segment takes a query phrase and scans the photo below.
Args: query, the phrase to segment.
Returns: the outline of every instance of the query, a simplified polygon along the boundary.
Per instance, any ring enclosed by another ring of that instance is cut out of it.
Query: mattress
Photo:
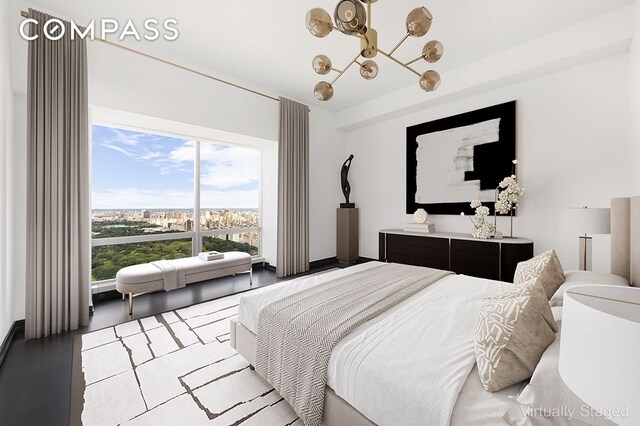
[[[442,353],[433,358],[426,354],[424,346],[425,338],[406,338],[415,333],[429,333],[428,316],[420,306],[426,302],[440,299],[444,302],[452,291],[476,293],[473,301],[485,293],[498,294],[510,284],[462,276],[449,276],[439,281],[379,316],[360,326],[338,344],[332,353],[329,364],[327,384],[349,403],[373,420],[381,424],[390,424],[389,419],[402,419],[406,422],[413,423],[406,412],[388,413],[388,420],[378,416],[384,416],[396,406],[412,406],[406,402],[406,386],[420,388],[420,380],[433,380],[434,365],[448,364],[448,353],[460,353],[469,358],[469,343],[467,338],[464,350],[453,347],[448,348],[445,340],[433,344],[443,345]],[[451,424],[468,424],[471,419],[480,426],[504,424],[501,417],[512,405],[512,398],[519,392],[521,385],[514,385],[499,392],[491,393],[483,389],[475,365],[470,372],[455,365],[455,360],[448,368],[454,377],[438,377],[445,382],[459,382],[459,393],[451,414]],[[341,276],[383,265],[380,261],[367,263],[317,276],[299,278],[254,291],[241,299],[239,310],[239,321],[252,332],[256,333],[259,311],[269,303],[302,290],[334,279]],[[380,384],[375,382],[378,378],[370,379],[379,375],[373,372],[383,363],[385,368],[399,372],[384,379],[394,381],[387,386],[405,387],[405,392],[391,392],[381,396]],[[466,309],[463,303],[458,307],[436,302],[437,310]],[[455,324],[444,324],[443,328],[450,328],[442,334],[442,337],[456,329]],[[372,330],[385,335],[380,339],[371,339]],[[380,404],[387,404],[387,409],[380,409]],[[362,339],[370,339],[363,346]],[[457,315],[454,311],[446,315]],[[366,360],[361,354],[364,349]],[[406,327],[396,325],[406,323]],[[416,398],[423,398],[418,393]],[[348,382],[357,380],[356,384]],[[427,358],[421,357],[424,352]]]

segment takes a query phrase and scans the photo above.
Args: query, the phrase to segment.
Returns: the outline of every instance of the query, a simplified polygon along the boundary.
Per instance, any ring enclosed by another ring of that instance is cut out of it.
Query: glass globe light
[[[312,65],[315,72],[320,75],[326,75],[331,71],[332,67],[332,63],[329,57],[325,55],[318,55],[312,60]]]
[[[314,94],[317,99],[321,101],[326,101],[330,100],[333,96],[334,92],[332,85],[328,82],[322,81],[316,85],[314,90]]]
[[[306,25],[310,33],[316,37],[321,38],[326,37],[333,29],[333,24],[330,16],[328,12],[321,8],[314,8],[309,10],[306,17]]]
[[[425,44],[422,51],[422,55],[425,60],[429,63],[434,63],[438,61],[442,56],[444,52],[444,48],[443,44],[436,40],[432,40]]]
[[[440,76],[437,72],[433,70],[429,70],[422,74],[419,82],[420,86],[424,91],[429,92],[435,91],[439,86],[441,82]]]
[[[378,74],[379,69],[377,63],[372,60],[365,60],[360,67],[360,75],[366,80],[370,80],[375,78]]]
[[[334,19],[336,23],[336,27],[344,34],[351,35],[364,34],[366,31],[366,25],[367,17],[365,9],[360,0],[342,0],[337,4],[334,14]]]
[[[407,32],[412,36],[417,37],[421,37],[428,33],[432,23],[433,17],[429,10],[424,7],[418,7],[410,12],[406,20],[406,24]]]

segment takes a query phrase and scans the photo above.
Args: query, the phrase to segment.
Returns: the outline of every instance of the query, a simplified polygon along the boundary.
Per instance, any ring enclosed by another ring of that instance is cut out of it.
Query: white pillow
[[[509,425],[528,426],[570,426],[579,425],[602,426],[614,426],[615,423],[600,416],[568,388],[560,377],[558,368],[561,332],[559,332],[556,339],[545,351],[533,374],[529,383],[517,398],[503,418]],[[561,307],[553,307],[552,311],[557,321],[558,327],[561,328]]]
[[[557,306],[562,306],[563,302],[564,292],[568,289],[577,285],[592,284],[629,286],[629,283],[626,279],[616,275],[606,273],[602,273],[587,271],[567,271],[565,274],[565,281],[554,294],[550,300],[550,304],[552,307]]]

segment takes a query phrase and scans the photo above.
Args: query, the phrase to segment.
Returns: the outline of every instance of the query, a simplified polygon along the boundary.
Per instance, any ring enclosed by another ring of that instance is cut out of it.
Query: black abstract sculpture
[[[341,208],[355,208],[355,204],[349,202],[349,198],[351,190],[351,187],[348,180],[348,175],[351,165],[352,160],[354,159],[353,153],[344,163],[341,170],[341,185],[344,196],[347,202],[339,204]]]

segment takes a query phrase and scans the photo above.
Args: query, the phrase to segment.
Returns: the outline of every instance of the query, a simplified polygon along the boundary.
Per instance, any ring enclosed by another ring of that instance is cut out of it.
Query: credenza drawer
[[[461,234],[432,234],[418,235],[400,232],[379,232],[379,261],[399,263],[453,271],[458,274],[462,274],[484,278],[512,282],[515,270],[518,262],[527,260],[533,257],[533,242],[525,239],[481,240],[472,239]],[[463,235],[458,237],[450,235]]]

